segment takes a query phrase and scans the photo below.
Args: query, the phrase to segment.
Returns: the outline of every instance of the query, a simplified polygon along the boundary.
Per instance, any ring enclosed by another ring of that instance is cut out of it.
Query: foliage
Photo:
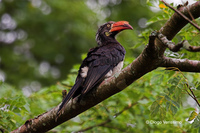
[[[85,56],[85,52],[91,47],[95,46],[94,35],[95,35],[96,25],[105,21],[110,20],[116,21],[121,19],[128,20],[130,24],[135,25],[136,32],[124,32],[117,38],[125,47],[127,51],[125,62],[125,66],[131,63],[140,53],[143,48],[148,42],[148,37],[151,31],[159,29],[173,13],[173,12],[166,7],[160,4],[161,12],[159,12],[146,23],[150,26],[144,29],[136,25],[143,14],[145,18],[150,18],[152,13],[147,6],[141,6],[140,1],[120,2],[117,0],[106,4],[96,0],[80,1],[74,2],[61,0],[61,2],[57,2],[49,0],[41,1],[42,5],[38,5],[33,1],[7,1],[0,1],[1,6],[0,15],[3,16],[6,12],[18,23],[15,29],[0,29],[2,32],[22,32],[26,35],[21,39],[16,39],[13,43],[1,42],[0,46],[1,68],[0,72],[6,73],[7,77],[5,81],[0,83],[0,129],[8,133],[26,122],[25,121],[45,112],[58,105],[62,100],[61,91],[65,89],[68,91],[74,83],[79,66],[79,64],[74,64],[81,61],[81,55]],[[195,73],[184,73],[176,70],[176,72],[160,68],[147,74],[135,82],[123,91],[111,97],[94,107],[53,129],[49,132],[72,132],[90,128],[85,131],[92,132],[175,132],[195,132],[199,131],[200,119],[199,113],[195,102],[188,94],[191,87],[199,101],[200,97],[200,89],[199,74]],[[177,42],[186,38],[193,45],[199,46],[199,33],[191,25],[187,25],[172,41]],[[200,59],[199,53],[191,53],[183,50],[177,53],[166,51],[165,55],[169,57],[180,58],[186,58],[198,60]],[[53,71],[59,69],[61,76],[54,80]],[[52,86],[39,88],[35,93],[34,87],[38,86],[38,82],[43,85],[50,85]],[[43,74],[39,71],[43,66],[45,70]],[[47,9],[42,8],[46,3]],[[152,0],[148,4],[153,5]],[[68,72],[67,79],[64,78]],[[133,7],[137,12],[132,11]],[[51,13],[48,14],[49,8]],[[60,81],[56,83],[56,79]],[[48,66],[48,71],[45,71]]]
[[[22,124],[23,124],[27,117],[26,117],[30,111],[29,105],[27,101],[25,100],[27,99],[21,92],[17,92],[13,87],[5,83],[2,83],[1,81],[0,86],[0,107],[0,129],[6,132],[9,132],[16,128]]]
[[[58,132],[66,131],[71,132],[80,130],[92,126],[91,132],[114,132],[118,131],[129,132],[146,132],[151,131],[158,132],[162,130],[168,132],[173,130],[174,132],[195,131],[193,127],[198,128],[198,116],[193,114],[189,115],[192,110],[194,113],[194,108],[191,108],[188,104],[183,107],[183,102],[186,102],[188,96],[184,89],[185,80],[186,80],[182,73],[160,69],[146,75],[120,93],[113,96],[78,116],[71,120],[66,122],[52,130]],[[10,95],[10,101],[8,100],[2,107],[6,104],[15,103],[15,104],[9,106],[15,106],[15,110],[9,109],[9,114],[2,113],[3,118],[8,115],[10,118],[5,120],[4,125],[8,126],[10,127],[5,129],[14,129],[28,119],[33,118],[37,115],[49,110],[57,105],[61,100],[61,91],[66,88],[68,92],[73,83],[76,75],[75,71],[78,69],[77,64],[70,73],[71,73],[66,80],[48,88],[44,88],[28,97],[29,100],[25,101],[25,96],[21,95],[18,98],[17,95],[9,94],[15,89],[4,84],[3,82],[0,87],[7,87],[0,90],[7,90],[3,93],[4,97]],[[197,82],[195,77],[200,76],[197,74],[191,74],[183,74],[189,79],[190,77],[191,84]],[[111,121],[102,126],[95,127],[95,125],[108,121],[106,120],[111,120]],[[190,117],[191,120],[195,119],[193,126],[186,120]],[[132,106],[128,109],[123,111],[123,110],[127,106]],[[122,112],[119,116],[115,117],[121,110]],[[10,124],[12,120],[15,124]],[[4,129],[3,124],[1,128]],[[27,105],[29,105],[27,110]]]

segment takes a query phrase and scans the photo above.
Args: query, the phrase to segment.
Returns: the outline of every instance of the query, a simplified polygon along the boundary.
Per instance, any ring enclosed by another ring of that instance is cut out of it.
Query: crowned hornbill
[[[60,106],[57,114],[59,114],[62,108],[68,103],[71,98],[76,98],[79,94],[82,97],[90,91],[90,90],[103,81],[103,79],[107,78],[111,76],[115,73],[120,71],[121,70],[123,66],[123,62],[125,54],[125,50],[115,38],[115,35],[119,33],[121,31],[127,29],[133,29],[129,24],[127,21],[123,21],[115,22],[111,21],[101,25],[96,34],[96,39],[98,46],[89,50],[87,56],[83,61],[79,69],[77,78],[74,85],[66,96],[63,100]]]

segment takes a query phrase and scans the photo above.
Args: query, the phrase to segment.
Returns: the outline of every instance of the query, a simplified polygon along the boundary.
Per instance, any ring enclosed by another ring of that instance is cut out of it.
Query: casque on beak
[[[109,32],[120,31],[127,29],[133,29],[133,27],[128,23],[130,22],[124,21],[117,21],[119,22],[115,22],[114,25],[113,23]]]

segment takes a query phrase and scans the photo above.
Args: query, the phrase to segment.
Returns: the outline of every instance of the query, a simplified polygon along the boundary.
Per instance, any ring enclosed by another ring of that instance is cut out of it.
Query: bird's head
[[[107,42],[111,42],[115,40],[115,35],[122,31],[122,30],[129,29],[133,29],[131,25],[129,25],[129,22],[125,21],[120,21],[116,22],[110,21],[106,23],[101,26],[100,27],[97,32],[96,35],[96,40],[99,46],[100,44],[100,46],[106,44]]]

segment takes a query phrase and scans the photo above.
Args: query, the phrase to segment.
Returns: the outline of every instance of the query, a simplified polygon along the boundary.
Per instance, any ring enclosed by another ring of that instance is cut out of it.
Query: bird
[[[86,94],[102,82],[105,78],[109,78],[117,72],[121,71],[121,70],[123,66],[123,62],[125,55],[126,52],[124,48],[115,38],[116,35],[120,32],[127,29],[133,29],[133,28],[129,23],[128,21],[120,21],[116,22],[112,21],[110,21],[100,26],[96,34],[96,37],[97,47],[93,48],[90,49],[88,53],[86,58],[83,60],[81,65],[80,66],[77,77],[75,81],[75,83],[63,100],[59,107],[58,112],[57,110],[57,115],[59,115],[61,111],[64,107],[70,100],[75,98],[79,96],[82,97],[86,96]]]

